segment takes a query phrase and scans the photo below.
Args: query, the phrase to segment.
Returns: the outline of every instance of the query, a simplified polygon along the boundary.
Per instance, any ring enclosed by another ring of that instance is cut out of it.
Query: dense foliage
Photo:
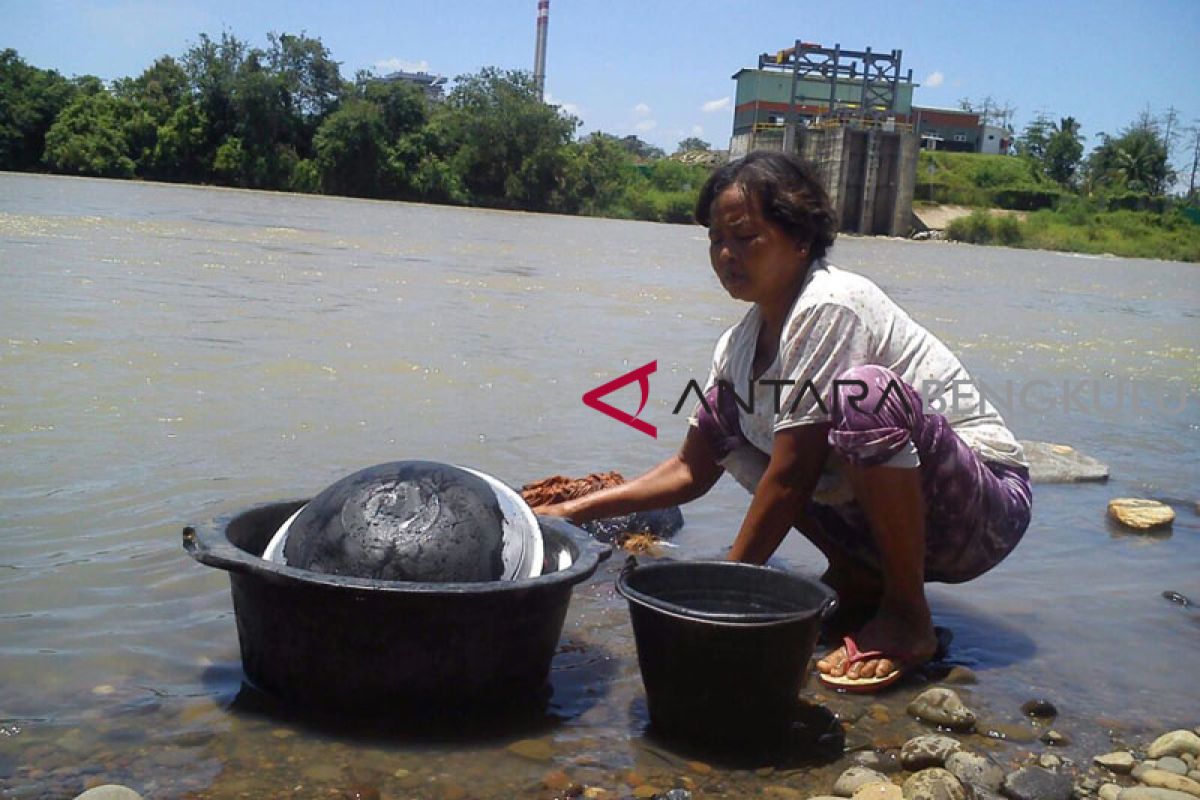
[[[29,66],[11,49],[0,54],[0,169],[51,171],[85,176],[129,177],[377,198],[387,198],[687,222],[706,169],[661,159],[664,153],[633,136],[621,138],[598,133],[576,141],[579,120],[541,101],[528,73],[490,69],[459,77],[445,101],[432,103],[418,87],[361,73],[348,82],[320,40],[303,35],[269,35],[267,48],[256,48],[227,32],[215,39],[204,35],[178,59],[165,55],[137,77],[117,80],[110,86],[91,76],[68,80],[53,71]],[[681,142],[681,151],[706,143],[694,139]]]
[[[419,87],[361,72],[348,81],[319,38],[275,33],[259,48],[227,32],[216,38],[203,35],[179,57],[162,56],[140,75],[106,84],[91,75],[71,79],[26,64],[13,49],[0,51],[0,170],[44,170],[77,175],[149,179],[687,223],[707,170],[688,156],[710,144],[693,136],[680,141],[674,157],[637,137],[596,133],[577,139],[578,119],[541,101],[530,74],[489,68],[458,78],[444,101],[430,101]],[[964,240],[1106,251],[1196,259],[1197,227],[1167,194],[1177,177],[1168,160],[1181,130],[1171,115],[1164,124],[1147,113],[1119,135],[1097,134],[1094,152],[1084,159],[1082,125],[1072,117],[1037,116],[1016,139],[1016,157],[923,151],[919,159],[915,200],[1029,212],[1029,217],[976,215],[958,223],[950,234]],[[1188,128],[1192,198],[1200,157],[1200,127]],[[1013,110],[986,99],[980,112],[1005,125]]]

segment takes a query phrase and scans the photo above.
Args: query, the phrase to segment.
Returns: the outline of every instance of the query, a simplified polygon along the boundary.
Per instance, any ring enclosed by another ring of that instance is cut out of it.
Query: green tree
[[[429,119],[428,103],[422,90],[413,84],[402,81],[385,81],[368,75],[361,76],[355,91],[358,97],[377,106],[383,115],[383,121],[389,135],[392,139],[420,130]]]
[[[1175,177],[1168,163],[1167,148],[1156,130],[1150,125],[1134,125],[1115,138],[1101,133],[1101,143],[1092,154],[1089,160],[1089,170],[1093,183],[1099,187],[1116,188],[1160,197]]]
[[[644,141],[635,135],[627,135],[619,140],[620,144],[629,153],[637,158],[645,160],[655,160],[663,158],[665,154],[663,150]]]
[[[216,42],[206,34],[201,34],[198,43],[189,48],[181,60],[192,88],[204,127],[204,133],[200,161],[205,165],[203,174],[194,177],[201,180],[211,177],[217,149],[231,136],[237,136],[239,119],[234,97],[239,70],[249,49],[248,44],[226,31]]]
[[[208,124],[200,105],[193,99],[187,98],[182,103],[158,129],[153,153],[150,161],[149,172],[156,176],[172,180],[191,181],[201,180],[210,173],[211,155],[207,147]]]
[[[1053,123],[1045,114],[1039,112],[1037,116],[1027,125],[1022,134],[1016,141],[1018,151],[1021,155],[1026,156],[1036,164],[1043,163],[1046,151],[1050,138],[1054,131]]]
[[[596,131],[570,148],[559,210],[571,213],[600,214],[622,214],[624,210],[619,207],[627,185],[632,181],[634,174],[632,159],[616,137]]]
[[[1043,160],[1044,173],[1053,180],[1065,186],[1070,185],[1082,159],[1083,147],[1079,123],[1072,116],[1062,118],[1047,140]]]
[[[56,71],[39,69],[26,64],[14,49],[5,49],[0,54],[0,170],[28,170],[38,168],[42,162],[46,135],[59,113],[67,106],[74,94],[73,86]]]
[[[368,197],[380,197],[384,188],[384,178],[388,165],[389,149],[384,116],[377,105],[363,100],[350,100],[323,122],[314,139],[317,166],[320,173],[322,189],[329,193]]]
[[[46,134],[44,162],[55,171],[71,174],[108,177],[132,177],[136,164],[129,154],[129,145],[124,124],[126,115],[119,100],[115,98],[96,80],[84,81],[82,90],[59,115]]]
[[[578,123],[577,119],[541,102],[535,82],[529,73],[485,68],[476,74],[461,76],[439,112],[438,128],[443,132],[442,141],[451,154],[449,162],[474,201],[487,205],[545,211],[555,206],[567,158],[566,148]]]
[[[684,153],[698,150],[703,151],[707,151],[711,149],[711,143],[697,137],[689,137],[680,141],[676,149],[676,154]]]

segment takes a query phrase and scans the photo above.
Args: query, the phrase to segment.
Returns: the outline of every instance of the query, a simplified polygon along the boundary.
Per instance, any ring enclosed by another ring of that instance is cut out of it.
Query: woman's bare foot
[[[839,647],[817,662],[819,672],[835,677],[847,677],[852,679],[883,677],[898,669],[920,665],[933,658],[937,650],[938,642],[927,607],[898,612],[884,605],[874,617],[852,637],[860,652],[879,651],[883,656],[848,664],[849,659],[844,647]]]

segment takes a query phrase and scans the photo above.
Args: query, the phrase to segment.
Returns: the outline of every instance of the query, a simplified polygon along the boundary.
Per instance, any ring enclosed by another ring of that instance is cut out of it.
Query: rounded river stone
[[[990,759],[985,756],[967,752],[959,751],[950,755],[946,761],[945,768],[966,785],[984,788],[992,792],[998,792],[1004,780],[1004,770]]]
[[[945,769],[937,768],[930,768],[918,772],[908,778],[903,785],[903,795],[906,800],[966,800],[967,794],[966,790],[960,781],[952,774]]]
[[[1005,776],[1000,792],[1011,800],[1069,800],[1073,790],[1073,782],[1069,776],[1053,772],[1037,767],[1024,767]]]
[[[952,690],[941,687],[933,687],[917,696],[909,705],[907,710],[910,715],[927,722],[956,731],[972,731],[976,723],[976,714],[964,705],[958,695]]]
[[[956,740],[950,737],[938,735],[921,735],[908,740],[903,746],[901,752],[901,761],[906,770],[915,771],[931,767],[942,767],[950,756],[961,749],[961,744]]]

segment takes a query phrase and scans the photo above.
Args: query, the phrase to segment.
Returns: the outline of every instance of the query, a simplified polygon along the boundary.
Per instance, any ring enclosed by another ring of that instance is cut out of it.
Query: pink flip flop
[[[852,678],[845,676],[834,676],[819,672],[818,677],[821,683],[829,688],[850,693],[872,693],[880,691],[898,681],[905,672],[904,666],[898,666],[885,676]],[[898,660],[885,656],[880,650],[860,651],[856,643],[849,635],[842,638],[847,657],[847,667],[856,663],[882,658],[888,658],[898,665]]]

